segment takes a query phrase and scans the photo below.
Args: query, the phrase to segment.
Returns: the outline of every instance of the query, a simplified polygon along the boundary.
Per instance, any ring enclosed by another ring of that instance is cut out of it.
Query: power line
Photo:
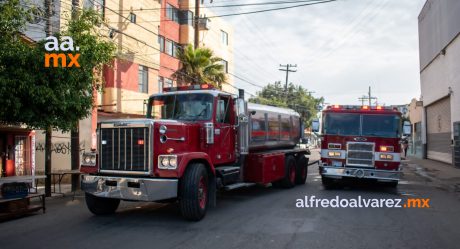
[[[304,4],[282,7],[267,9],[251,11],[246,12],[234,13],[225,14],[212,16],[205,17],[209,19],[214,18],[225,17],[234,16],[245,15],[261,13],[275,11],[302,7],[307,6],[320,4],[338,1],[339,0],[318,0],[315,2],[309,2]],[[153,21],[145,21],[148,22],[154,22],[152,23],[158,22],[175,21],[173,20],[157,20]],[[191,19],[183,19],[184,21],[187,20],[193,20],[193,18]],[[91,1],[93,0],[88,0]]]

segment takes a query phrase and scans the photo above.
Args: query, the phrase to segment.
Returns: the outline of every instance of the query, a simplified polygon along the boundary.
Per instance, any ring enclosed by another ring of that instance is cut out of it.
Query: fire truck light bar
[[[330,105],[332,106],[328,106],[327,109],[340,110],[379,110],[377,111],[384,110],[392,110],[397,111],[397,109],[391,107],[377,106],[371,106],[365,105],[361,106],[355,105],[342,105],[344,106],[338,105]]]
[[[214,89],[212,85],[206,84],[203,84],[199,85],[193,85],[187,86],[171,87],[167,87],[163,88],[163,91],[166,92],[182,91],[193,90],[212,89]]]

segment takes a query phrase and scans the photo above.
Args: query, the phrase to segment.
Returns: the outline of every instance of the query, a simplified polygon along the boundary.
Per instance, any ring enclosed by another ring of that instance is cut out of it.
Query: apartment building
[[[152,94],[161,92],[163,88],[177,85],[171,75],[181,66],[177,56],[177,49],[194,41],[194,19],[195,1],[191,0],[79,0],[80,8],[91,8],[97,10],[103,17],[107,24],[99,27],[100,34],[114,42],[117,48],[117,56],[113,63],[104,68],[103,73],[105,84],[102,92],[95,93],[96,105],[92,114],[88,118],[81,120],[79,125],[80,137],[80,151],[87,151],[96,147],[96,122],[109,119],[132,118],[144,117],[147,107],[147,99]],[[221,58],[227,73],[233,72],[233,28],[223,20],[218,18],[207,18],[215,15],[202,5],[200,11],[200,46],[205,46],[213,49],[215,55]],[[56,131],[53,133],[52,150],[53,170],[70,169],[70,134]],[[72,0],[54,1],[54,12],[51,18],[53,33],[65,28],[70,17]],[[33,40],[37,41],[46,38],[44,31],[45,21],[43,17],[37,16],[37,20],[28,26],[25,34]],[[44,135],[42,131],[36,131],[36,159],[38,172],[44,170]],[[229,84],[233,84],[233,77],[228,73],[227,82],[223,87],[225,91],[236,92]],[[43,9],[43,0],[33,0],[31,4]]]

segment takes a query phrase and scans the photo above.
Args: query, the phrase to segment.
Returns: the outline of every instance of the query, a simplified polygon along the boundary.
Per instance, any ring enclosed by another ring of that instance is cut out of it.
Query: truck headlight
[[[170,157],[169,159],[169,163],[170,167],[178,168],[177,167],[177,157]]]
[[[389,154],[380,154],[380,159],[383,160],[393,160],[393,155]]]
[[[90,159],[90,161],[92,164],[96,164],[96,155],[92,155]]]
[[[158,168],[160,169],[164,169],[173,170],[177,168],[177,155],[159,155],[158,162]]]
[[[82,156],[82,166],[96,166],[97,158],[96,153],[92,152],[84,152]]]
[[[169,166],[169,159],[167,157],[163,157],[161,160],[161,165],[166,168]]]
[[[329,157],[341,157],[341,152],[335,151],[329,151],[328,154]]]

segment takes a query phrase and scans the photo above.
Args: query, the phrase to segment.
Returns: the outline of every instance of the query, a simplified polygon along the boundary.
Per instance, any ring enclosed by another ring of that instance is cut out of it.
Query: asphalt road
[[[366,184],[361,184],[330,190],[323,190],[316,166],[311,166],[306,185],[287,190],[268,187],[256,187],[219,194],[216,208],[210,210],[204,220],[197,222],[184,221],[181,217],[178,208],[173,204],[123,203],[115,215],[106,217],[95,217],[87,211],[83,198],[78,198],[73,202],[70,197],[49,200],[47,214],[38,214],[6,222],[0,223],[0,248],[48,248],[112,248],[252,248],[367,248],[418,248],[460,248],[460,203],[458,194],[450,192],[428,181],[412,168],[406,168],[404,179],[396,190],[380,186],[376,187]],[[413,197],[430,198],[430,209],[384,208],[296,208],[296,199],[303,198],[307,195],[322,198],[334,198],[338,195],[342,198],[400,198]]]

